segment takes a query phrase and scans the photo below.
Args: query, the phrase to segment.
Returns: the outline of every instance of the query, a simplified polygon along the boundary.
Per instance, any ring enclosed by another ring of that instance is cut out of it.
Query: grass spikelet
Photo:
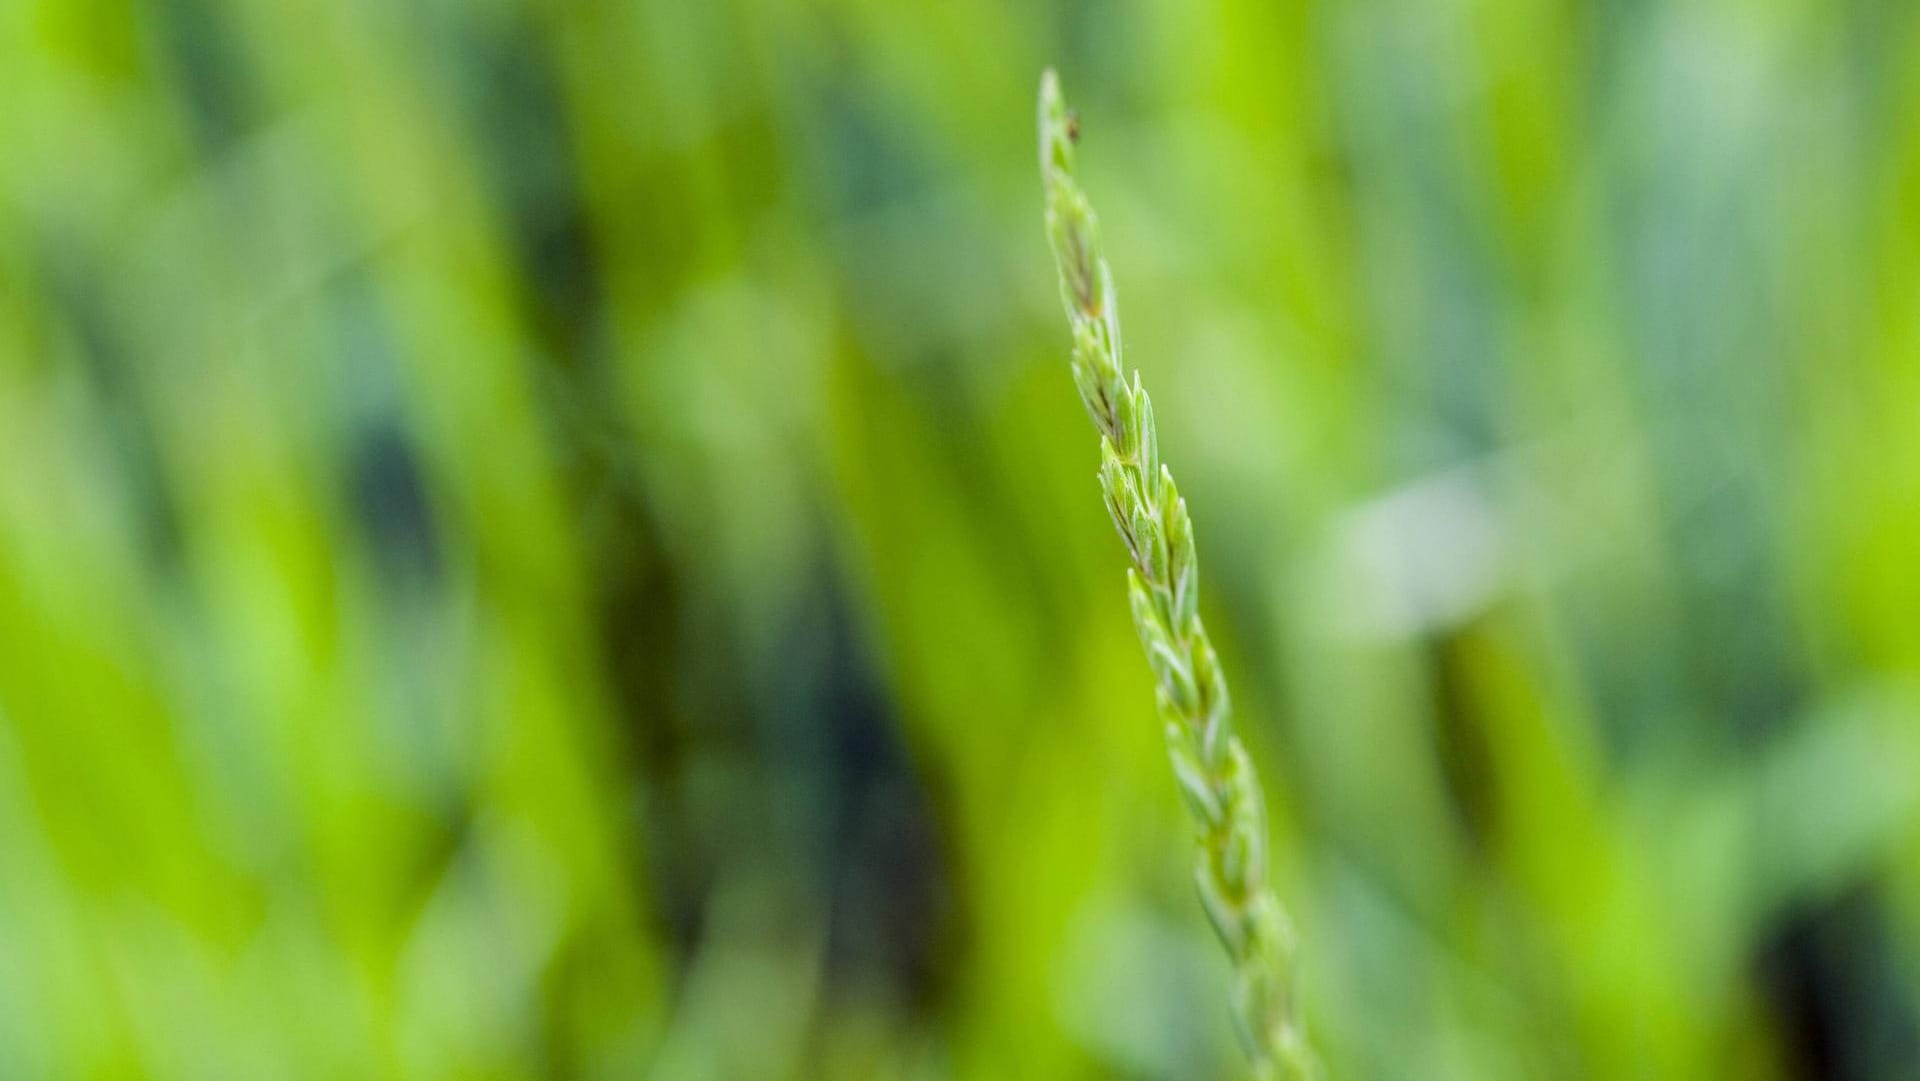
[[[1075,177],[1079,122],[1065,106],[1056,75],[1050,69],[1042,78],[1039,102],[1039,148],[1046,203],[1046,227],[1072,332],[1074,384],[1100,436],[1102,464],[1098,475],[1107,507],[1132,563],[1127,576],[1132,614],[1154,675],[1173,771],[1197,831],[1195,876],[1199,897],[1232,963],[1234,1008],[1239,1034],[1257,1078],[1296,1081],[1320,1075],[1306,1043],[1294,988],[1295,936],[1266,879],[1266,831],[1263,795],[1251,760],[1231,728],[1228,689],[1197,609],[1198,566],[1188,510],[1159,454],[1152,407],[1136,371],[1130,381],[1122,370],[1120,326],[1111,272],[1102,253],[1096,216]]]

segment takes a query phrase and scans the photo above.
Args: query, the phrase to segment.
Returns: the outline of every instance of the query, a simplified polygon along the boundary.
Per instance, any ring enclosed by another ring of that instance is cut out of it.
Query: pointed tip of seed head
[[[1060,80],[1056,69],[1049,67],[1042,71],[1039,94],[1040,110],[1044,122],[1051,121],[1064,128],[1072,118],[1072,112],[1066,105]]]
[[[1072,145],[1077,139],[1078,126],[1076,116],[1066,107],[1057,72],[1049,66],[1041,75],[1038,105],[1040,155],[1043,172],[1055,168],[1070,172],[1072,168]]]

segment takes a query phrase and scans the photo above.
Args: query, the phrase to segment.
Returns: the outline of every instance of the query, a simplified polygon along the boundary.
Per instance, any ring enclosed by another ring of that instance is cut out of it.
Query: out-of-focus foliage
[[[1209,568],[1203,600],[1272,799],[1276,885],[1299,919],[1310,1030],[1335,1077],[1905,1078],[1920,1058],[1920,21],[1900,3],[1033,3],[17,0],[0,6],[0,1075],[9,1078],[1222,1078],[1235,1075],[1221,962],[1192,900],[1185,839],[1071,382],[1034,179],[1032,92],[1042,66],[1058,64],[1084,110],[1084,168],[1127,308],[1128,360],[1146,370]]]

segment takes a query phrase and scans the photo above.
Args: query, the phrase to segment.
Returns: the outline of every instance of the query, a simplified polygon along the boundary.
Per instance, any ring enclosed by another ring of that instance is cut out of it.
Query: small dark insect
[[[1069,110],[1066,116],[1065,131],[1070,142],[1077,144],[1080,136],[1079,120],[1077,110]]]

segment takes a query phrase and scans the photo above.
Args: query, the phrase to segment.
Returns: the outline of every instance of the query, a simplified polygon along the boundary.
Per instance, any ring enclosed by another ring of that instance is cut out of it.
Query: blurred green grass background
[[[1219,960],[1187,881],[1188,841],[1161,750],[1042,239],[1031,100],[1041,67],[1057,64],[1083,114],[1085,181],[1103,217],[1130,338],[1198,524],[1207,610],[1271,795],[1277,883],[1300,927],[1310,1030],[1337,1078],[1907,1078],[1920,1064],[1920,21],[1888,1],[1058,3],[16,0],[0,8],[0,1075],[7,1078],[1160,1079],[1237,1076]]]

